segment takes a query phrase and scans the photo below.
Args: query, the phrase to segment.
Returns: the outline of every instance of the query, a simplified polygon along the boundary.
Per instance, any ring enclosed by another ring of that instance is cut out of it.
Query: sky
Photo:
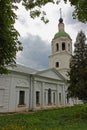
[[[62,0],[58,5],[54,5],[51,3],[49,3],[44,7],[42,9],[47,12],[46,13],[47,15],[45,16],[49,19],[49,23],[48,24],[44,24],[39,18],[34,19],[30,18],[29,13],[29,11],[26,11],[24,7],[20,4],[18,4],[19,9],[16,12],[18,19],[16,20],[15,27],[18,31],[20,34],[20,41],[22,42],[23,50],[22,52],[18,52],[17,55],[17,63],[26,66],[36,69],[40,70],[48,68],[49,64],[48,56],[51,55],[51,42],[54,36],[58,31],[58,24],[60,16],[60,7],[62,11],[62,16],[65,26],[65,31],[71,36],[72,42],[72,46],[74,46],[75,41],[77,34],[80,30],[84,30],[83,31],[86,35],[87,37],[87,24],[82,23],[77,20],[73,19],[72,17],[72,13],[74,9],[73,5],[72,8],[69,2],[66,5]]]

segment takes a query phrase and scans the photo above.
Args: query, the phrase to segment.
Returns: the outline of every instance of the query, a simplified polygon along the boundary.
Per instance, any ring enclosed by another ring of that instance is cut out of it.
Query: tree
[[[9,0],[0,0],[0,71],[1,75],[3,73],[7,73],[7,66],[10,65],[12,66],[15,65],[16,62],[15,62],[17,50],[18,51],[22,49],[21,44],[18,39],[19,33],[15,30],[14,25],[16,17],[17,18],[14,12],[13,13],[13,9],[15,6],[13,8],[12,2]]]
[[[15,2],[21,2],[22,1],[22,3],[28,11],[29,9],[30,11],[30,16],[33,18],[40,16],[39,17],[41,16],[41,20],[43,20],[46,24],[49,20],[45,18],[47,17],[43,17],[46,15],[46,12],[42,11],[41,8],[43,6],[50,2],[54,4],[60,4],[58,3],[62,0],[13,0]],[[69,0],[71,4],[72,5],[76,8],[75,9],[73,13],[74,14],[72,14],[74,19],[77,19],[82,22],[85,23],[87,22],[87,0]],[[66,4],[68,0],[64,0],[65,2]]]
[[[30,15],[32,18],[39,17],[40,17],[43,22],[46,23],[49,21],[45,16],[46,16],[46,12],[43,11],[42,8],[44,6],[48,3],[50,2],[54,4],[54,3],[58,4],[61,0],[0,0],[0,73],[7,73],[7,66],[10,65],[15,65],[16,63],[16,55],[17,51],[22,50],[21,44],[18,39],[19,35],[19,34],[15,28],[14,27],[15,19],[16,21],[17,17],[15,13],[14,14],[14,9],[15,9],[19,8],[13,4],[17,2],[18,3],[22,2],[22,5],[25,6],[26,10],[30,10]],[[86,0],[76,0],[78,1],[73,0],[69,0],[72,3],[70,4],[75,6],[75,11],[73,16],[79,20],[83,22],[87,22],[87,10],[86,5],[87,7]],[[63,0],[66,2],[68,0]]]
[[[72,6],[73,4],[75,8],[75,9],[73,13],[73,18],[76,19],[77,19],[82,22],[85,23],[87,22],[87,0],[69,0]],[[66,2],[68,0],[63,0]]]
[[[81,31],[80,31],[77,36],[75,44],[74,56],[73,54],[70,64],[70,69],[69,76],[70,78],[68,90],[70,96],[73,97],[78,97],[78,98],[87,100],[87,49],[86,38],[85,34]]]
[[[48,23],[49,21],[46,17],[46,13],[43,9],[42,11],[42,7],[51,2],[51,3],[55,4],[53,3],[59,3],[57,2],[61,0],[12,0],[13,3],[18,3],[22,2],[22,4],[25,8],[25,9],[30,11],[30,15],[32,19],[33,17],[33,19],[37,17],[41,17],[40,18],[44,23]]]

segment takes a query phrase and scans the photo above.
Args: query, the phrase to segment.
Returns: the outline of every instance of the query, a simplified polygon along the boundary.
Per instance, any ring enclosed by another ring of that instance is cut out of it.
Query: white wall
[[[65,90],[66,85],[65,87],[63,82],[62,84],[60,81],[53,79],[55,80],[51,79],[39,77],[36,77],[34,80],[34,85],[33,83],[34,87],[33,85],[34,89],[32,90],[34,90],[32,95],[32,97],[33,95],[32,100],[33,98],[32,103],[33,101],[32,105],[33,103],[32,108],[33,110],[44,109],[55,107],[65,106],[66,104],[65,105],[66,100],[65,97],[66,97],[65,93],[66,89]],[[40,93],[40,104],[38,105],[36,105],[36,91],[39,91]],[[51,89],[51,104],[48,104],[48,90]],[[61,103],[60,105],[59,98],[59,93],[61,93]],[[55,104],[53,101],[53,93],[55,93]]]
[[[9,98],[10,84],[11,80],[9,74],[8,76],[4,75],[0,75],[0,112],[8,112],[9,102]]]
[[[24,110],[28,110],[29,106],[29,94],[30,84],[30,80],[29,76],[21,74],[15,73],[14,74],[4,75],[0,75],[0,93],[1,93],[0,97],[1,95],[0,100],[0,112],[12,112]],[[21,91],[21,90],[25,91],[25,105],[20,107],[19,107],[18,103],[19,105],[19,91]]]
[[[66,101],[65,96],[66,98],[65,92],[67,88],[65,82],[61,81],[58,77],[58,79],[54,78],[54,79],[52,78],[35,75],[26,75],[22,73],[12,73],[8,75],[1,75],[0,78],[0,95],[0,112],[13,112],[24,111],[31,110],[44,109],[48,109],[48,108],[64,106],[66,105],[65,102]],[[19,103],[19,91],[25,91],[25,104],[20,106]],[[36,91],[39,91],[40,93],[40,105],[37,106],[36,103]],[[48,89],[51,89],[51,104],[48,104]],[[53,101],[53,93],[55,93],[55,104]],[[59,101],[59,93],[61,93],[61,104]],[[51,73],[46,73],[49,74]],[[56,73],[54,76],[55,77]]]
[[[9,111],[15,111],[28,110],[29,106],[29,94],[30,84],[30,80],[29,76],[21,74],[22,75],[15,73],[17,74],[12,74],[11,77],[11,83],[10,94],[9,107]],[[24,106],[20,106],[19,103],[19,91],[25,91],[25,105]]]

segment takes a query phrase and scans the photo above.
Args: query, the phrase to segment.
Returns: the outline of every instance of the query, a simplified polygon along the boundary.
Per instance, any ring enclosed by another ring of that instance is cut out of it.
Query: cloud
[[[19,32],[21,37],[21,41],[23,42],[24,49],[22,53],[18,53],[17,58],[18,56],[17,61],[28,66],[36,68],[44,68],[48,66],[48,56],[50,53],[51,48],[50,50],[51,45],[49,43],[53,38],[55,34],[58,30],[58,24],[60,16],[59,8],[60,9],[61,7],[62,11],[62,15],[65,26],[65,30],[71,37],[73,45],[73,47],[76,39],[77,33],[81,30],[83,30],[87,36],[87,24],[84,24],[80,22],[77,21],[79,20],[74,20],[72,17],[72,12],[74,11],[74,7],[69,4],[71,3],[64,4],[64,1],[62,0],[61,1],[58,5],[54,5],[50,3],[48,4],[44,7],[42,9],[46,11],[47,15],[46,14],[47,18],[51,21],[47,24],[43,24],[45,23],[41,22],[40,18],[32,19],[31,19],[29,15],[29,11],[26,11],[24,7],[20,4],[19,5],[19,11],[18,9],[16,13],[17,13],[18,19],[16,22],[15,26],[18,31]],[[49,42],[46,42],[47,41]]]
[[[48,56],[49,56],[51,52],[50,53],[51,47],[50,49],[51,45],[50,44],[45,41],[44,41],[38,36],[34,36],[30,34],[26,34],[28,35],[25,37],[21,37],[21,41],[23,44],[23,50],[22,52],[17,54],[17,62],[26,66],[33,67],[31,68],[38,69],[43,69],[48,68]]]
[[[34,19],[34,20],[30,18],[29,13],[29,11],[26,11],[24,7],[20,4],[19,9],[16,13],[18,17],[18,21],[17,19],[15,26],[16,28],[19,32],[22,37],[26,36],[27,33],[34,35],[37,35],[41,37],[41,39],[45,40],[49,42],[50,40],[50,43],[54,35],[58,30],[58,26],[57,28],[59,17],[60,19],[60,14],[59,10],[61,7],[62,11],[62,16],[64,21],[65,27],[65,31],[70,34],[71,37],[73,41],[75,41],[76,35],[77,34],[79,30],[85,30],[86,32],[87,28],[87,23],[86,25],[82,24],[76,20],[72,18],[72,13],[74,10],[74,6],[71,6],[69,2],[68,1],[66,5],[63,0],[61,0],[61,2],[57,5],[54,4],[54,5],[50,3],[43,7],[42,10],[46,11],[47,15],[46,14],[47,18],[51,21],[49,23],[45,25],[43,22],[41,22],[40,18],[38,18]],[[87,32],[86,33],[87,35]]]

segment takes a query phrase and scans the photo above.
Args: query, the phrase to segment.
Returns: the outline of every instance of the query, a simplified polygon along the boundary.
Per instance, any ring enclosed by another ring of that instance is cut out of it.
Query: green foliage
[[[86,130],[87,128],[87,105],[83,105],[81,106],[77,106],[66,108],[61,108],[54,110],[46,110],[30,113],[26,113],[16,114],[0,116],[0,130],[83,130],[81,129]]]
[[[85,34],[81,31],[80,31],[77,36],[75,44],[74,56],[73,54],[70,65],[70,70],[69,74],[70,78],[70,85],[68,89],[69,93],[70,96],[79,97],[80,99],[87,100],[87,49],[86,38]]]
[[[45,5],[50,2],[54,4],[55,3],[56,4],[60,4],[58,3],[62,0],[23,0],[23,3],[22,3],[28,11],[29,9],[31,13],[33,11],[34,16],[33,17],[39,16],[38,15],[38,14],[36,10],[38,7],[38,11],[40,11],[41,21],[42,19],[45,23],[46,20],[46,24],[48,21],[45,16],[45,14],[44,16],[42,12],[44,11],[41,11],[41,7]],[[71,4],[72,5],[76,8],[75,9],[73,13],[74,14],[72,14],[74,19],[77,19],[82,22],[86,23],[87,21],[87,0],[69,0]],[[66,4],[67,1],[68,0],[64,0]],[[45,18],[45,21],[44,20]]]
[[[16,17],[17,18],[14,12],[13,13],[13,8],[17,8],[14,6],[13,6],[10,0],[0,0],[0,71],[1,75],[3,73],[7,73],[7,69],[6,67],[10,65],[13,65],[11,66],[15,65],[16,53],[18,51],[22,49],[21,44],[18,39],[19,33],[15,30],[14,25]]]
[[[15,28],[14,27],[15,19],[16,21],[17,17],[13,10],[19,8],[13,4],[22,2],[22,5],[25,6],[26,10],[29,10],[31,18],[40,17],[40,18],[44,23],[48,23],[49,21],[46,17],[46,12],[43,11],[42,8],[44,6],[50,2],[54,4],[60,4],[58,3],[62,0],[0,0],[0,73],[7,73],[7,69],[6,67],[10,65],[14,65],[16,64],[15,59],[16,61],[16,55],[17,51],[22,50],[21,44],[18,39],[19,38],[19,34]],[[75,6],[75,10],[73,14],[73,17],[78,19],[78,20],[83,22],[87,22],[87,1],[85,0],[69,0],[72,3],[70,4]],[[66,2],[68,0],[63,0]]]
[[[73,4],[75,8],[75,9],[73,13],[73,18],[76,19],[77,19],[82,22],[85,23],[87,22],[87,0],[69,0],[72,6]],[[68,0],[63,0],[66,2]]]
[[[17,2],[22,2],[22,4],[26,9],[27,10],[31,11],[30,12],[31,19],[32,17],[33,19],[37,17],[41,17],[40,18],[44,23],[48,23],[49,21],[46,17],[46,12],[43,11],[42,8],[44,6],[48,3],[51,2],[52,3],[56,3],[54,1],[56,0],[11,0],[16,3]]]

